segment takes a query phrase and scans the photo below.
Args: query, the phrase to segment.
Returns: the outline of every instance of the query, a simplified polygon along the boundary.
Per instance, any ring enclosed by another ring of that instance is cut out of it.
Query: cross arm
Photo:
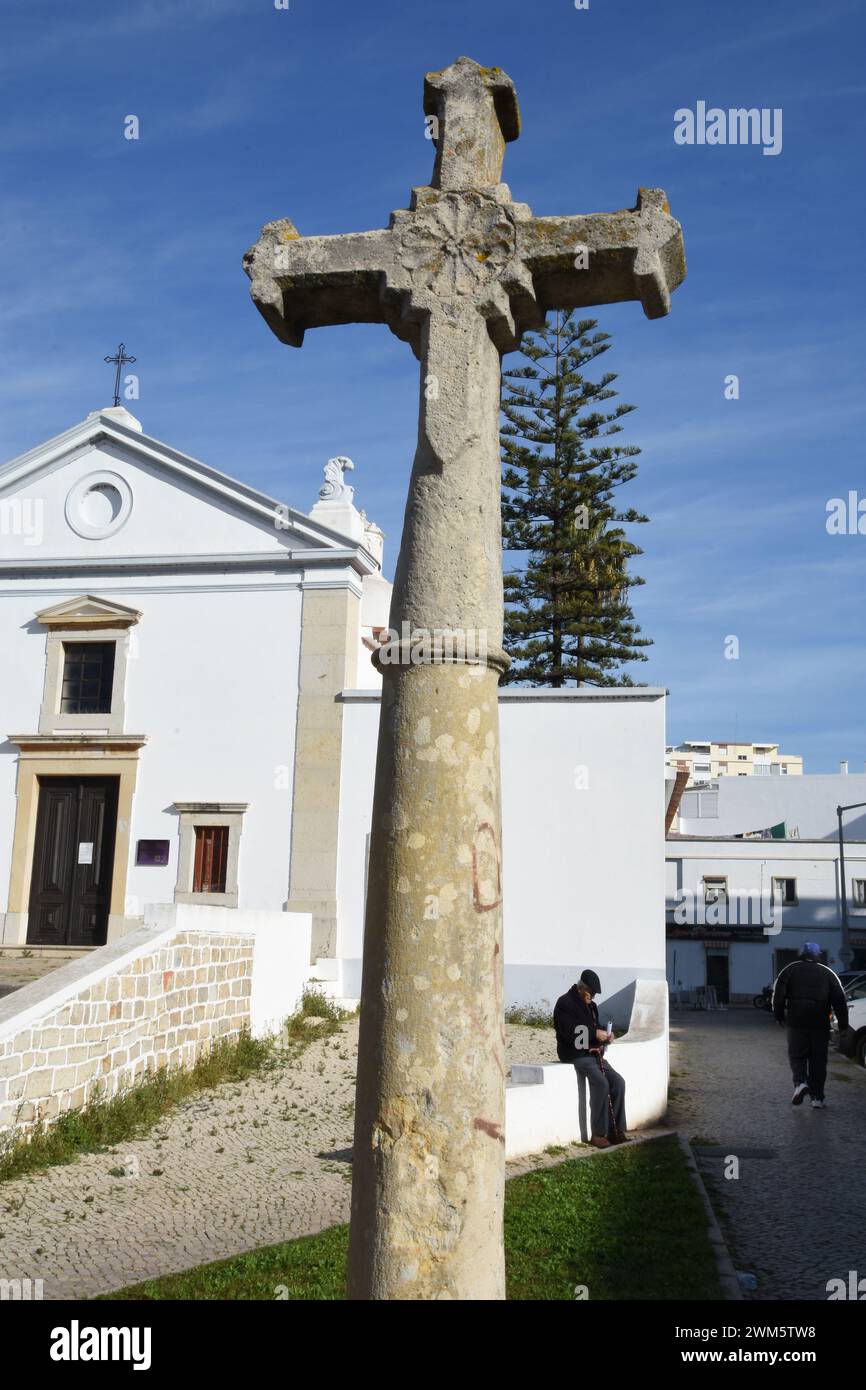
[[[521,225],[522,259],[532,274],[536,300],[541,310],[567,309],[638,299],[649,319],[669,313],[671,295],[685,277],[686,269],[681,226],[670,214],[666,196],[660,189],[641,189],[635,209],[581,216],[533,218]]]
[[[385,229],[346,235],[302,237],[288,219],[267,223],[257,243],[244,256],[244,268],[251,281],[251,297],[273,332],[286,344],[301,347],[306,329],[348,323],[385,321],[381,283],[392,262],[393,233]]]

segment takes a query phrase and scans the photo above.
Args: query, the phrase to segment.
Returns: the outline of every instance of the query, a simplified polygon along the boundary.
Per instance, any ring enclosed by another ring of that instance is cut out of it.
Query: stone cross
[[[382,322],[410,345],[421,363],[419,431],[393,593],[390,631],[399,635],[375,655],[383,683],[368,879],[357,1091],[348,1293],[355,1299],[496,1299],[504,1297],[503,1228],[505,1079],[501,910],[502,882],[497,684],[504,669],[499,430],[501,355],[518,347],[523,331],[542,328],[547,311],[638,299],[649,317],[664,315],[685,272],[682,234],[661,190],[640,190],[634,209],[591,215],[536,217],[500,181],[505,144],[520,134],[515,88],[505,72],[463,58],[425,80],[424,106],[437,142],[431,185],[413,189],[409,210],[394,211],[387,229],[303,239],[289,220],[270,222],[245,260],[254,301],[279,339],[299,347],[308,328],[355,322]]]

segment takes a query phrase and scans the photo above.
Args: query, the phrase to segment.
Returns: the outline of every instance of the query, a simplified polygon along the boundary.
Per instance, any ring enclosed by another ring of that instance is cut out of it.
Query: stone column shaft
[[[368,884],[355,1138],[348,1296],[361,1299],[503,1299],[502,1229],[505,1082],[501,897],[499,735],[497,688],[501,668],[502,592],[498,402],[499,356],[481,316],[473,312],[430,325],[422,377],[421,424],[392,604],[391,629],[413,631],[430,635],[431,659],[412,664],[411,642],[399,650],[405,664],[382,663],[383,689]],[[438,401],[424,395],[434,373],[449,402],[448,372],[469,351],[474,366],[455,393],[473,390],[474,401],[447,421],[448,462],[436,451]],[[435,633],[436,629],[452,628],[451,650]]]

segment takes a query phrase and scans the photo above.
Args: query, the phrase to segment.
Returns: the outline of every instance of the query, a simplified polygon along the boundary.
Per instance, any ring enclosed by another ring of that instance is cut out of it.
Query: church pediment
[[[330,518],[313,518],[137,430],[115,410],[94,412],[79,424],[0,468],[0,518],[4,542],[0,571],[13,565],[35,571],[61,560],[114,557],[128,562],[186,560],[196,556],[314,556],[319,563],[332,552],[336,564],[345,563],[346,551],[362,548],[363,538],[334,531]]]
[[[140,611],[91,595],[83,595],[43,610],[36,615],[36,621],[44,627],[65,629],[78,628],[92,630],[96,628],[127,628],[137,623],[142,615]]]

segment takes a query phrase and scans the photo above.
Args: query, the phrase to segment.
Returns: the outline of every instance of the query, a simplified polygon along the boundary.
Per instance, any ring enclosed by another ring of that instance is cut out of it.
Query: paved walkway
[[[767,1013],[733,1008],[724,1012],[674,1011],[672,1023],[672,1093],[669,1120],[698,1142],[695,1156],[730,1244],[736,1268],[757,1275],[758,1291],[746,1297],[767,1300],[827,1298],[827,1281],[857,1271],[860,1278],[866,1275],[866,1072],[831,1049],[825,1111],[792,1107],[785,1033]],[[725,1179],[726,1155],[739,1156],[739,1178]]]
[[[349,1219],[354,1087],[358,1024],[352,1020],[333,1037],[314,1040],[296,1061],[282,1061],[274,1071],[203,1093],[180,1106],[146,1138],[124,1143],[111,1153],[85,1155],[74,1163],[0,1183],[0,1278],[42,1279],[45,1299],[81,1298],[322,1229]],[[552,1031],[508,1026],[508,1062],[555,1059]],[[509,1175],[552,1159],[509,1164]]]
[[[57,949],[49,951],[23,947],[12,950],[7,949],[0,950],[0,998],[5,996],[40,978],[81,955],[82,951]]]

